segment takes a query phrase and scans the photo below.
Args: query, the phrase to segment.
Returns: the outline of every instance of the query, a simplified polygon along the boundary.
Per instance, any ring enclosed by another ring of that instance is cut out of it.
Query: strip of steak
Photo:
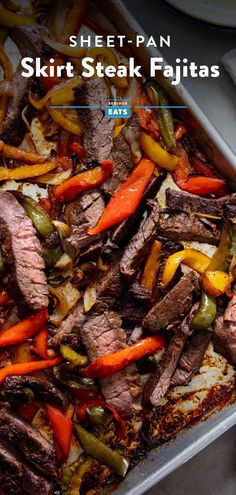
[[[28,103],[28,93],[32,86],[33,79],[24,78],[21,74],[22,68],[18,67],[12,79],[13,90],[13,94],[9,99],[6,116],[0,129],[0,139],[7,143],[17,146],[20,144],[26,130],[26,128],[21,116],[21,112]],[[42,46],[39,34],[39,28],[35,27],[15,27],[10,30],[10,36],[16,44],[20,52],[22,58],[25,57],[30,57],[34,59],[40,56]]]
[[[156,303],[146,315],[142,323],[144,329],[152,333],[156,333],[163,329],[167,328],[169,329],[177,326],[183,319],[190,310],[193,303],[193,297],[198,288],[198,276],[192,271],[181,277],[181,278],[176,285],[166,294],[162,300]]]
[[[196,311],[196,305],[195,305],[176,331],[171,340],[161,360],[153,374],[150,375],[145,383],[143,390],[143,403],[150,407],[157,406],[160,400],[166,393],[170,386],[172,376],[176,369],[182,351],[190,333],[190,323]]]
[[[23,420],[18,418],[11,410],[7,408],[0,409],[0,438],[4,439],[11,444],[16,445],[18,449],[27,460],[32,464],[41,472],[53,479],[57,479],[58,474],[56,464],[55,453],[53,448],[45,438],[35,429],[28,423]]]
[[[236,293],[229,303],[223,316],[218,317],[215,321],[213,339],[214,347],[215,351],[221,354],[227,358],[233,365],[236,365]]]
[[[195,241],[207,243],[214,245],[219,245],[220,236],[221,232],[219,227],[212,222],[209,222],[207,225],[193,215],[189,215],[184,213],[180,213],[178,214],[171,215],[167,218],[160,218],[160,225],[158,231],[158,235],[169,239],[187,241]]]
[[[195,212],[219,216],[233,217],[236,216],[236,193],[219,198],[215,199],[203,198],[193,194],[186,192],[172,189],[168,188],[166,191],[166,203],[167,207],[175,210],[182,211],[189,213]]]
[[[86,348],[91,361],[105,355],[122,349],[126,347],[126,336],[124,331],[121,327],[121,319],[117,313],[112,311],[106,311],[102,314],[90,319],[86,322],[81,330],[81,338]],[[128,416],[141,408],[138,400],[141,390],[139,378],[135,365],[129,365],[124,369],[106,378],[100,380],[102,392],[107,401],[119,410],[123,415]]]
[[[119,246],[122,246],[128,242],[137,230],[141,219],[144,212],[146,208],[147,200],[155,198],[162,182],[165,174],[162,174],[158,176],[154,175],[151,180],[143,196],[139,206],[133,214],[127,218],[122,222],[116,226],[113,232],[111,237],[111,241]]]
[[[0,191],[0,238],[4,261],[8,274],[6,278],[6,282],[15,293],[17,300],[30,311],[34,311],[39,310],[48,306],[48,289],[46,277],[43,271],[45,267],[42,255],[42,249],[31,221],[12,193]]]
[[[115,124],[114,119],[104,118],[103,108],[108,104],[109,93],[105,84],[101,79],[97,78],[88,80],[81,86],[75,90],[77,100],[80,105],[97,107],[99,108],[86,108],[78,110],[82,121],[84,130],[83,138],[86,160],[88,162],[95,160],[99,163],[110,158],[113,162],[113,173],[111,178],[103,184],[102,189],[107,193],[112,194],[117,188],[128,176],[130,171],[134,165],[132,153],[129,145],[122,133],[113,139]]]
[[[75,89],[77,103],[82,106],[87,106],[91,107],[78,110],[82,121],[84,130],[83,139],[86,161],[89,162],[95,159],[98,163],[111,158],[111,153],[113,145],[113,135],[115,127],[115,120],[104,118],[103,107],[108,104],[109,92],[102,78],[88,79],[84,84]]]
[[[147,205],[151,206],[151,211],[136,233],[127,246],[121,259],[120,268],[121,274],[125,281],[130,282],[133,278],[137,272],[144,258],[147,253],[150,246],[155,237],[156,233],[157,226],[159,222],[159,205],[156,201],[150,200]]]
[[[149,308],[152,295],[152,291],[140,285],[137,282],[132,284],[127,291],[123,296],[119,303],[119,313],[121,314],[122,318],[129,322],[135,323],[136,324],[140,324],[142,321]]]
[[[116,302],[119,298],[123,290],[123,284],[121,279],[120,268],[120,252],[114,252],[110,258],[110,267],[108,271],[103,273],[104,274],[100,280],[98,280],[96,291],[97,291],[97,298],[95,303],[91,309],[90,313],[94,314],[98,314],[103,313],[103,311],[109,310],[113,308]]]
[[[187,385],[191,380],[193,376],[197,374],[200,368],[206,351],[209,343],[212,336],[212,332],[204,329],[193,333],[190,338],[182,354],[178,363],[178,367],[175,372],[170,383],[174,386],[180,385]]]
[[[78,336],[82,325],[83,325],[86,320],[86,316],[84,313],[83,302],[79,301],[72,310],[69,314],[62,322],[56,334],[52,338],[49,345],[55,348],[57,347],[67,339],[73,335]]]
[[[46,495],[53,495],[56,493],[54,483],[42,477],[41,475],[37,474],[24,463],[23,463],[18,454],[13,447],[5,444],[0,441],[0,466],[1,474],[5,479],[5,487],[9,486],[9,491],[1,492],[5,495],[13,494],[18,495],[22,493],[26,493],[32,495],[32,492],[39,493]],[[1,490],[2,488],[2,482],[1,484]]]
[[[10,376],[6,378],[4,385],[4,394],[7,400],[14,403],[20,401],[24,401],[26,397],[24,390],[26,388],[31,389],[34,393],[35,398],[38,400],[47,402],[52,404],[64,410],[68,407],[69,403],[68,397],[57,388],[56,386],[45,379],[40,377],[35,377],[31,375],[27,375],[23,376]]]
[[[63,244],[66,251],[73,254],[73,256],[78,254],[80,250],[89,246],[94,243],[96,243],[101,236],[92,236],[86,232],[89,227],[96,225],[105,207],[105,204],[100,189],[95,189],[91,191],[86,191],[75,200],[67,204],[65,208],[64,217],[65,222],[72,228],[71,236],[64,240]]]

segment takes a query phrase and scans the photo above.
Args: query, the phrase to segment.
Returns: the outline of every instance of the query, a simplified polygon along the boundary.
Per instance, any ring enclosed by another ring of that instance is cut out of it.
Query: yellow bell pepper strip
[[[150,159],[161,167],[166,169],[169,171],[173,171],[176,167],[178,163],[178,157],[169,153],[157,142],[149,135],[142,131],[140,137],[140,144],[143,151],[147,156]]]
[[[0,5],[0,26],[1,26],[9,28],[13,28],[17,26],[32,26],[36,24],[36,22],[34,19],[24,15],[14,13],[7,9],[2,5]]]
[[[77,77],[72,80],[65,81],[55,85],[51,88],[49,90],[43,98],[37,99],[31,94],[29,94],[29,100],[32,105],[38,110],[42,110],[49,100],[51,105],[62,105],[67,103],[71,103],[75,98],[73,89],[81,85],[81,78]]]
[[[72,109],[68,110],[66,110],[66,115],[64,110],[59,110],[55,108],[51,108],[47,108],[49,114],[55,122],[61,126],[64,129],[75,135],[80,136],[82,133],[82,126],[77,112]]]
[[[0,369],[0,383],[1,385],[8,376],[19,376],[32,373],[33,372],[38,371],[52,367],[57,366],[60,362],[61,364],[62,358],[58,357],[54,359],[43,360],[39,361],[34,361],[22,363],[16,363],[5,367]]]
[[[202,275],[202,281],[203,287],[206,293],[211,296],[214,297],[218,297],[224,294],[229,286],[230,282],[230,276],[228,273],[219,270],[213,271],[207,269]]]
[[[89,0],[74,0],[66,16],[65,22],[62,33],[61,40],[64,43],[69,44],[69,38],[71,34],[77,35],[87,15],[88,10],[89,6]]]
[[[44,32],[43,34],[42,32],[42,40],[55,51],[60,53],[69,57],[80,58],[82,58],[86,53],[86,48],[78,47],[73,47],[69,45],[64,44],[52,39]]]
[[[43,309],[34,314],[26,319],[25,319],[3,332],[0,336],[0,347],[3,347],[24,342],[29,338],[36,334],[42,327],[46,322],[48,318],[48,309]]]
[[[96,187],[101,184],[105,181],[111,176],[113,168],[112,160],[107,160],[102,162],[100,167],[96,167],[90,170],[88,170],[77,175],[66,181],[62,184],[58,186],[54,189],[54,195],[58,201],[68,201],[72,199],[82,192],[91,188]]]
[[[227,274],[229,268],[231,256],[232,238],[232,234],[231,227],[229,223],[225,221],[223,227],[219,246],[211,260],[206,270],[202,276],[202,281],[205,292],[210,296],[217,297],[224,293],[229,285],[230,281],[230,277],[228,273]]]
[[[210,258],[205,254],[195,249],[185,249],[181,251],[172,254],[168,258],[165,264],[162,276],[162,283],[165,288],[170,281],[171,281],[175,274],[177,269],[181,263],[183,263],[197,271],[197,272],[202,273],[206,270],[210,262]]]
[[[229,223],[225,221],[223,227],[219,246],[216,252],[212,258],[206,270],[211,272],[222,271],[228,271],[230,260],[230,252],[232,245],[232,234],[231,229]],[[196,329],[204,329],[209,327],[213,322],[215,318],[217,309],[216,304],[216,299],[211,295],[212,291],[209,291],[209,282],[208,285],[207,286],[205,282],[204,287],[205,290],[207,287],[209,293],[207,293],[203,290],[202,295],[200,307],[192,321],[191,326]],[[211,285],[213,281],[212,276],[210,281]],[[204,282],[204,276],[203,279]]]
[[[152,103],[156,106],[163,106],[157,110],[158,119],[160,127],[162,137],[167,148],[168,149],[174,148],[176,144],[175,134],[174,129],[174,125],[172,113],[170,108],[166,108],[168,105],[168,101],[162,89],[154,82],[147,82],[145,85],[145,89],[146,89]]]
[[[0,156],[11,159],[21,161],[28,164],[42,163],[45,162],[45,158],[40,156],[38,153],[32,152],[28,152],[16,147],[6,144],[1,140],[0,141]]]
[[[156,240],[155,240],[152,245],[146,261],[145,265],[141,279],[140,284],[148,289],[153,290],[155,283],[157,273],[160,263],[160,254],[162,243]]]
[[[9,169],[4,167],[0,167],[0,181],[7,180],[18,180],[25,179],[42,175],[54,169],[57,165],[57,161],[56,160],[52,160],[42,164],[38,163],[39,164],[29,165],[24,165],[13,169]]]
[[[0,65],[2,66],[4,78],[5,81],[11,81],[13,74],[12,64],[11,63],[9,58],[5,53],[3,47],[4,46],[0,46]],[[0,97],[0,125],[1,125],[5,117],[7,109],[8,101],[8,97],[9,96],[5,95]]]
[[[116,68],[117,70],[118,65],[116,56],[110,49],[105,47],[100,47],[102,48],[92,48],[87,51],[86,56],[86,57],[90,57],[94,59],[94,67],[96,66],[97,61],[102,61],[105,66],[110,66],[110,65]],[[111,78],[112,83],[120,88],[126,89],[130,86],[126,77],[118,77],[116,74],[115,76]]]
[[[95,235],[111,227],[116,224],[121,222],[135,212],[142,198],[144,192],[155,170],[155,166],[153,162],[148,159],[142,159],[133,171],[129,177],[115,192],[108,203],[97,225],[94,227],[88,229],[88,234]]]
[[[126,367],[129,364],[142,358],[147,355],[153,355],[157,350],[162,349],[165,345],[165,338],[159,335],[153,336],[147,337],[134,344],[116,352],[106,355],[96,359],[86,368],[81,371],[86,377],[91,378],[103,378],[115,373]]]
[[[75,431],[79,440],[81,446],[85,453],[90,456],[109,467],[121,477],[125,477],[129,466],[129,464],[127,460],[117,452],[106,445],[99,440],[92,434],[86,430],[79,424],[75,424]]]

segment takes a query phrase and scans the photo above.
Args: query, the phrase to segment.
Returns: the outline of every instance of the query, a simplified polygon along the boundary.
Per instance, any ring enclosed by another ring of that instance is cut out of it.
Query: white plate
[[[206,21],[210,23],[227,27],[236,27],[236,0],[166,0],[169,4],[185,13],[201,20]]]

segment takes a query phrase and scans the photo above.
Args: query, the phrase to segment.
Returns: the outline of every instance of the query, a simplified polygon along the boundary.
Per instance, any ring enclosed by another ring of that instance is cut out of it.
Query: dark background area
[[[181,58],[185,57],[200,64],[215,65],[221,65],[221,74],[219,78],[189,78],[184,80],[184,84],[191,94],[196,100],[201,108],[212,122],[228,144],[236,154],[236,87],[224,69],[220,62],[221,57],[230,50],[236,47],[236,30],[220,28],[206,24],[185,15],[174,9],[162,0],[124,0],[125,4],[148,35],[152,35],[158,39],[158,35],[164,35],[171,34],[171,48],[165,47],[160,50],[167,61],[174,65],[177,57]]]

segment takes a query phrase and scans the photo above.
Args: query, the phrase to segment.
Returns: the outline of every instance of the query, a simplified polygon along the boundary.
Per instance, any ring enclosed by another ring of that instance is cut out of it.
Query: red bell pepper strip
[[[121,222],[135,212],[142,198],[144,192],[154,172],[155,165],[150,159],[143,158],[128,178],[115,192],[108,203],[97,225],[94,227],[88,229],[88,234],[95,235],[107,229],[116,224]]]
[[[145,356],[154,354],[158,350],[165,346],[165,338],[159,335],[157,336],[152,336],[142,339],[138,342],[119,351],[98,358],[92,362],[89,366],[85,368],[81,371],[86,377],[93,378],[103,378],[115,373],[124,368],[129,364],[140,359]]]
[[[158,123],[155,109],[145,108],[137,108],[136,110],[138,114],[139,121],[140,127],[146,131],[147,131],[147,133],[151,135],[153,139],[157,140],[160,136]],[[150,99],[149,99],[147,95],[141,94],[137,96],[135,104],[136,107],[146,107],[151,105]]]
[[[123,420],[116,409],[112,404],[106,403],[105,405],[107,409],[111,411],[115,419],[119,425],[120,434],[121,438],[125,438],[127,433],[127,429],[125,421]]]
[[[3,383],[6,378],[6,377],[15,375],[18,376],[33,373],[31,372],[37,371],[48,368],[53,367],[61,363],[62,359],[61,357],[56,357],[58,358],[53,359],[38,361],[34,361],[23,363],[18,363],[10,365],[0,369],[0,384]]]
[[[39,409],[39,405],[35,402],[33,402],[33,403],[25,405],[20,405],[17,410],[18,414],[24,419],[29,422],[31,422]]]
[[[38,355],[42,358],[44,359],[48,359],[47,349],[48,337],[48,329],[45,325],[37,334],[34,339],[33,352]]]
[[[2,288],[0,290],[0,306],[7,305],[13,303],[13,301],[9,293],[6,289]]]
[[[62,184],[58,186],[54,189],[54,195],[58,201],[68,201],[72,199],[82,192],[97,186],[101,184],[109,178],[112,173],[113,166],[111,160],[107,160],[102,163],[100,167],[96,167],[91,170],[86,171],[79,174],[66,181]]]
[[[66,457],[67,458],[69,454],[70,450],[73,427],[73,423],[72,420],[68,418],[58,409],[53,406],[47,404],[46,407],[48,415],[53,431],[55,438],[57,441]]]
[[[225,185],[225,180],[216,177],[196,176],[191,176],[194,172],[193,167],[184,148],[178,143],[176,153],[179,159],[178,163],[175,169],[172,174],[173,178],[176,183],[182,190],[195,194],[201,195],[205,195],[210,194],[215,192]]]
[[[0,335],[0,347],[11,345],[23,342],[34,335],[46,322],[48,318],[48,310],[45,308],[32,315],[28,318],[23,320],[10,328]]]
[[[184,125],[181,123],[176,126],[175,132],[175,136],[176,140],[180,140],[183,136],[183,135],[187,134],[187,131]]]
[[[225,181],[224,179],[214,178],[200,176],[196,176],[194,177],[190,177],[187,181],[186,183],[182,184],[181,189],[188,192],[199,195],[205,195],[210,194],[216,192],[220,188],[225,185]]]
[[[81,143],[77,141],[72,141],[69,146],[72,152],[76,154],[81,161],[85,158],[85,153],[84,148]]]
[[[60,466],[65,462],[67,458],[64,453],[61,447],[57,441],[55,437],[54,438],[53,440],[55,452],[56,454],[56,458],[57,462],[59,465]]]
[[[49,62],[48,61],[46,72],[48,75],[48,77],[41,77],[41,80],[43,83],[45,90],[48,91],[58,84],[61,83],[61,79],[59,77],[55,76],[50,76],[50,67],[52,67],[55,69],[57,68],[55,67],[62,65],[63,63],[63,59],[56,57],[53,63]]]

